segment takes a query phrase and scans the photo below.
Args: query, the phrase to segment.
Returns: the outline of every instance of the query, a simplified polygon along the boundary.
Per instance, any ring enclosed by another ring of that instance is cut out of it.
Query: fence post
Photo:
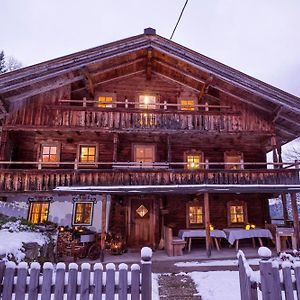
[[[94,266],[94,291],[93,300],[101,300],[102,298],[102,292],[103,274],[103,265],[100,263],[96,263]]]
[[[63,300],[64,296],[65,277],[65,264],[60,262],[60,263],[57,264],[56,269],[55,287],[54,298],[56,300]]]
[[[53,271],[53,267],[52,263],[48,262],[45,262],[43,266],[43,275],[42,290],[41,299],[44,300],[50,300],[51,298],[52,279]]]
[[[5,269],[3,283],[3,287],[2,300],[11,300],[12,298],[13,285],[14,281],[14,276],[16,265],[14,262],[8,262],[7,264],[6,262],[6,267]]]
[[[272,264],[272,274],[274,282],[274,300],[280,300],[282,299],[281,294],[281,286],[279,272],[279,263],[277,261],[273,261]]]
[[[284,285],[285,297],[286,300],[294,300],[293,289],[292,277],[291,270],[291,263],[287,261],[286,261],[282,263],[283,281]]]
[[[75,263],[71,263],[69,266],[68,276],[67,295],[67,300],[74,300],[76,299],[77,289],[77,283],[78,265]]]
[[[118,299],[121,300],[127,300],[127,296],[128,280],[128,265],[124,263],[121,263],[118,268],[119,270],[119,286]]]
[[[88,300],[89,298],[90,277],[90,264],[88,263],[83,263],[81,266],[81,275],[80,294],[80,299],[83,300]]]
[[[5,270],[5,262],[1,260],[0,261],[0,298],[2,293],[3,287],[3,285],[1,288],[1,282],[2,284]]]
[[[106,289],[105,293],[106,295],[105,299],[108,300],[114,300],[115,298],[115,264],[111,263],[108,263],[106,266]]]
[[[300,262],[298,261],[297,263],[297,260],[294,264],[294,271],[296,280],[296,284],[297,292],[298,299],[300,299]]]
[[[141,290],[142,300],[151,300],[152,298],[152,260],[151,262],[152,256],[152,250],[148,247],[143,247],[141,251]]]
[[[133,264],[131,267],[131,300],[139,300],[140,298],[140,266],[137,264]]]
[[[276,295],[275,294],[275,284],[273,279],[273,275],[272,262],[268,260],[271,256],[271,251],[266,247],[260,247],[258,251],[259,256],[261,257],[261,262],[260,260],[259,266],[261,278],[261,283],[262,299],[265,300],[271,300],[275,299]]]
[[[29,286],[28,295],[28,299],[32,300],[36,300],[38,297],[39,279],[41,265],[37,262],[33,262],[30,266],[30,275]]]

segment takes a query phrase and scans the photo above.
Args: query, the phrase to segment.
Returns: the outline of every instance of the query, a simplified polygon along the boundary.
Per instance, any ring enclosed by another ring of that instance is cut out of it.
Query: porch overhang
[[[265,184],[253,184],[249,185],[229,184],[207,184],[191,185],[188,184],[184,185],[142,185],[124,186],[120,185],[104,186],[73,186],[69,187],[65,186],[59,186],[54,189],[55,192],[59,192],[82,193],[99,193],[122,194],[128,193],[132,194],[143,193],[141,194],[166,193],[182,193],[189,194],[209,192],[210,193],[285,193],[300,192],[300,184],[296,185]]]

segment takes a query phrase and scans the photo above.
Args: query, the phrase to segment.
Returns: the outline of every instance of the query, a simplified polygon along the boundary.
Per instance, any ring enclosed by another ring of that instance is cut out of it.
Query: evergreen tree
[[[7,71],[6,66],[4,51],[2,50],[0,53],[0,74],[5,73]]]

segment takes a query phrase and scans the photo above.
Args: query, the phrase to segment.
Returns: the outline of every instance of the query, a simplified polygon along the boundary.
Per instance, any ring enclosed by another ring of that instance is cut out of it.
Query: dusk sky
[[[300,0],[212,0],[208,1],[190,0],[189,1],[173,40],[198,52],[300,97]],[[185,0],[154,0],[150,1],[134,0],[115,0],[111,1],[91,0],[81,1],[59,0],[28,0],[24,1],[12,0],[1,0],[1,18],[0,49],[4,50],[7,55],[12,55],[26,66],[124,38],[142,33],[144,28],[149,27],[155,28],[158,34],[169,39]]]

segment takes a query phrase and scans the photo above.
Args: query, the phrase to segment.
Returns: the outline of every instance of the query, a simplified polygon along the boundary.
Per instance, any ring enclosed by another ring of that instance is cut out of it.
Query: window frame
[[[151,165],[149,162],[149,165],[145,166],[140,165],[136,165],[136,167],[141,168],[153,168],[153,163],[156,162],[157,157],[156,153],[157,149],[157,145],[155,144],[138,143],[134,143],[133,145],[132,143],[132,161],[136,163],[140,163],[136,158],[136,149],[139,147],[149,147],[151,146],[153,150],[153,155],[154,159]]]
[[[94,144],[93,143],[89,144],[78,144],[77,157],[78,163],[80,163],[81,164],[77,166],[80,168],[88,168],[86,167],[94,168],[98,166],[97,161],[98,163],[98,144]],[[81,148],[83,147],[95,147],[95,161],[93,162],[81,162]]]
[[[101,92],[97,92],[95,96],[96,103],[96,107],[100,109],[109,109],[117,107],[116,102],[115,104],[117,97],[116,93]],[[99,104],[99,97],[112,97],[112,102],[111,107],[103,106],[99,106],[100,102]]]
[[[94,206],[94,202],[92,201],[77,201],[73,203],[72,223],[72,226],[91,226],[93,224]],[[90,222],[88,223],[77,223],[75,222],[76,214],[76,209],[78,204],[91,204],[90,217]]]
[[[188,201],[186,205],[186,227],[189,228],[203,228],[204,226],[204,208],[202,202],[201,204],[199,200],[194,200],[192,201]],[[197,207],[201,208],[201,214],[200,214],[202,218],[202,222],[198,223],[191,223],[190,220],[190,207]]]
[[[183,111],[190,112],[197,111],[198,109],[197,104],[198,106],[198,99],[195,97],[180,97],[177,99],[178,109],[178,110]],[[189,105],[185,105],[181,103],[183,101],[192,101],[194,102],[193,107],[193,109],[182,109],[182,107],[187,106]]]
[[[199,150],[192,149],[184,152],[184,161],[186,164],[184,166],[185,169],[188,170],[193,171],[206,168],[205,167],[204,164],[203,164],[205,160],[204,159],[204,155],[203,151]],[[194,168],[192,169],[188,167],[188,160],[187,162],[188,156],[200,156],[200,158],[199,163],[203,163],[201,164],[199,164],[199,168]]]
[[[243,226],[248,223],[247,202],[240,200],[233,200],[227,202],[227,222],[229,227],[239,227]],[[244,222],[232,222],[231,219],[231,212],[230,208],[233,206],[242,206],[243,208]]]
[[[28,222],[32,223],[33,224],[40,224],[44,222],[47,222],[49,217],[50,203],[49,201],[29,201],[29,206],[27,218]],[[40,209],[38,213],[38,216],[39,222],[34,223],[30,220],[32,220],[32,214],[33,206],[35,205],[38,204],[42,207],[42,204],[47,204],[47,208],[46,219],[47,220],[41,221],[42,210]]]
[[[38,161],[42,161],[41,162],[42,167],[48,168],[55,167],[59,167],[59,164],[48,164],[48,163],[43,161],[43,148],[46,147],[56,147],[57,151],[56,153],[57,161],[57,162],[61,162],[60,161],[61,144],[56,142],[50,143],[52,142],[42,142],[41,144],[40,142],[38,157]]]
[[[150,111],[153,110],[160,109],[160,104],[159,97],[156,95],[150,93],[146,93],[142,94],[138,94],[137,99],[138,101],[136,103],[135,108],[142,110]],[[140,102],[140,97],[147,97],[145,96],[151,97],[155,97],[155,104],[150,104],[152,107],[152,105],[155,107],[153,108],[145,107],[141,107],[141,105],[146,105]]]

